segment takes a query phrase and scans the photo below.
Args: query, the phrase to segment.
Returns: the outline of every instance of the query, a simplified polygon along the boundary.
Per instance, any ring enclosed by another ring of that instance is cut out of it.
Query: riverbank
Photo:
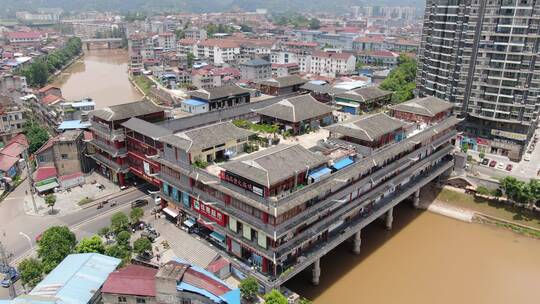
[[[445,187],[441,189],[436,189],[434,185],[429,185],[423,192],[421,206],[431,212],[446,216],[466,222],[473,222],[492,225],[510,230],[517,233],[531,237],[540,238],[540,219],[530,214],[523,210],[502,203],[475,198],[473,195],[467,194],[457,189],[450,187]]]

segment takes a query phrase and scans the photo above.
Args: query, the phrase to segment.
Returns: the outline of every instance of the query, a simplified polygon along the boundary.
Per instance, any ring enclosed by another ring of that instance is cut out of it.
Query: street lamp
[[[33,251],[33,245],[30,237],[26,234],[22,232],[19,232],[19,236],[20,235],[27,239],[30,246],[31,251]]]

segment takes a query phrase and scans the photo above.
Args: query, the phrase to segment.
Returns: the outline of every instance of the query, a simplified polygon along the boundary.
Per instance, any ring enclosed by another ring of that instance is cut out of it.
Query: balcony
[[[122,129],[117,129],[115,130],[108,127],[102,124],[92,121],[89,129],[94,132],[98,135],[103,137],[111,141],[123,141],[125,138],[124,130]]]
[[[87,141],[98,149],[107,153],[113,157],[125,157],[127,154],[127,150],[125,147],[121,148],[117,148],[105,142],[98,140],[94,139],[90,141]]]
[[[109,168],[115,172],[118,173],[126,173],[130,170],[127,164],[119,164],[112,160],[111,160],[104,156],[96,153],[96,154],[87,155],[97,162]]]

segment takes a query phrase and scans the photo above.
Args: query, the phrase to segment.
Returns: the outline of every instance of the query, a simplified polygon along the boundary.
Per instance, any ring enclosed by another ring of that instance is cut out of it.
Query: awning
[[[174,210],[171,209],[167,207],[166,207],[162,209],[165,213],[174,218],[178,217],[179,213]]]
[[[225,241],[225,236],[214,231],[215,232],[210,233],[210,237],[214,239],[219,242],[224,243]]]
[[[36,190],[40,193],[53,189],[60,186],[59,185],[58,182],[54,181],[43,185],[37,186],[36,185]]]
[[[337,170],[340,170],[354,163],[355,162],[351,159],[347,157],[335,163],[334,163],[333,167]]]
[[[314,179],[315,180],[317,180],[324,176],[329,174],[332,172],[331,169],[327,168],[328,167],[324,167],[310,172],[308,176]]]
[[[188,219],[184,221],[183,224],[185,226],[189,228],[193,227],[195,224],[195,222],[193,221],[194,220]]]

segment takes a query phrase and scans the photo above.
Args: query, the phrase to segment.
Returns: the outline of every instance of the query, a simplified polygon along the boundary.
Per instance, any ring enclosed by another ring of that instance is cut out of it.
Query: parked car
[[[139,199],[131,203],[131,208],[133,208],[145,206],[148,204],[148,200],[144,199]]]
[[[495,160],[492,160],[491,162],[490,160],[489,167],[494,167],[498,164],[497,163]]]
[[[160,234],[157,231],[153,230],[148,230],[148,229],[144,231],[141,234],[142,237],[146,237],[152,242],[154,242],[157,237],[159,237]]]
[[[6,274],[4,278],[0,283],[1,286],[5,288],[7,288],[11,286],[13,284],[20,279],[20,275],[16,269],[15,268],[11,268]]]
[[[486,158],[484,158],[481,163],[483,165],[488,165],[490,160]]]
[[[513,165],[512,164],[508,164],[506,167],[507,172],[508,171],[511,171],[513,169]]]
[[[502,170],[505,168],[504,165],[504,163],[498,163],[497,167],[495,168]]]

